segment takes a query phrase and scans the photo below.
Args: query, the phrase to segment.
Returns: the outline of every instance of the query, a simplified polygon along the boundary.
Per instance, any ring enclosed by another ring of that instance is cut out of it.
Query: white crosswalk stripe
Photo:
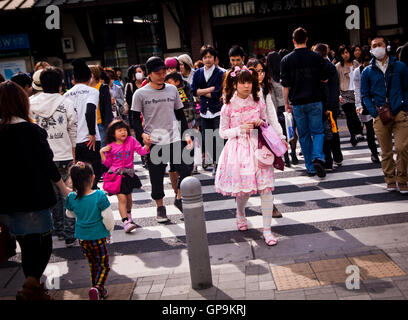
[[[285,168],[285,172],[276,172],[275,176],[276,180],[275,203],[278,207],[289,208],[288,212],[282,211],[284,219],[274,219],[272,227],[297,226],[341,220],[362,219],[380,217],[389,217],[408,212],[408,198],[396,193],[386,192],[383,174],[380,165],[371,163],[370,156],[366,143],[359,144],[359,148],[353,149],[349,143],[349,138],[342,138],[342,148],[351,148],[343,151],[344,159],[343,167],[327,175],[326,179],[312,178],[304,175],[304,167],[302,163],[291,168]],[[135,170],[142,182],[142,190],[135,191],[132,195],[134,205],[132,216],[136,223],[143,226],[137,229],[130,234],[125,234],[121,226],[121,219],[117,206],[117,196],[108,197],[112,205],[117,226],[112,236],[114,245],[128,245],[133,242],[136,247],[139,241],[162,240],[185,236],[185,227],[179,210],[172,205],[166,206],[168,216],[173,223],[166,225],[161,225],[155,222],[156,208],[150,196],[151,186],[148,175],[148,171],[144,169],[136,156]],[[207,219],[206,223],[208,235],[238,232],[234,216],[236,206],[235,199],[221,196],[215,193],[211,172],[200,171],[200,174],[194,176],[203,182],[204,209]],[[262,227],[262,215],[248,215],[249,229],[258,229]],[[167,176],[164,181],[165,189],[165,202],[171,203],[174,198],[174,192],[171,188],[170,180]],[[247,210],[259,211],[260,205],[260,196],[251,196],[247,206]],[[65,248],[65,243],[54,239],[54,249],[60,249]],[[155,251],[155,247],[150,250]]]

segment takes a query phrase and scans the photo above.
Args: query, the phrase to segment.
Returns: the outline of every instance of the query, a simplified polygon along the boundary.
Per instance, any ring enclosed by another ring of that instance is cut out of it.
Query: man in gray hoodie
[[[68,180],[68,169],[75,159],[75,152],[77,129],[77,114],[71,101],[61,95],[63,75],[63,71],[54,67],[47,67],[41,74],[40,79],[43,90],[44,91],[30,98],[30,109],[34,119],[38,125],[47,131],[49,144],[54,154],[54,160],[64,181]],[[75,220],[65,217],[64,199],[60,192],[55,188],[57,196],[57,204],[52,210],[54,225],[54,231],[60,240],[65,240],[67,248],[75,244],[74,232]]]

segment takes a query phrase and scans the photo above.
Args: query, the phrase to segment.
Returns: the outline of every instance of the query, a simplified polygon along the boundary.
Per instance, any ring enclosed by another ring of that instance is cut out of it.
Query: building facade
[[[190,53],[194,60],[198,60],[200,47],[204,44],[212,44],[219,50],[222,65],[228,66],[228,49],[235,44],[241,45],[249,55],[263,54],[274,49],[293,48],[291,37],[293,30],[299,26],[305,27],[310,33],[310,43],[325,42],[335,49],[341,44],[367,44],[373,34],[380,34],[388,37],[396,46],[407,40],[405,35],[408,30],[408,19],[403,19],[402,12],[408,12],[407,0],[202,0],[176,0],[170,1],[154,0],[0,0],[0,72],[10,74],[15,70],[30,71],[38,60],[46,60],[69,71],[71,61],[76,58],[82,58],[91,63],[99,63],[105,66],[119,67],[125,71],[131,64],[143,64],[150,55],[173,56],[183,53]],[[350,5],[358,6],[360,20],[359,29],[349,30],[346,26],[346,20],[352,15],[346,12]],[[53,13],[51,5],[59,8],[59,21],[50,19]],[[46,19],[54,25],[59,25],[56,29],[47,28]]]

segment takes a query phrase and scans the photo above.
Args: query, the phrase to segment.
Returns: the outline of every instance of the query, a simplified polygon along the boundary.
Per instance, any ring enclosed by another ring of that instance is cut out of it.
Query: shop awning
[[[65,5],[76,4],[94,2],[97,0],[0,0],[0,10],[7,10],[26,9],[36,7],[45,7],[51,5],[58,5],[56,6]]]

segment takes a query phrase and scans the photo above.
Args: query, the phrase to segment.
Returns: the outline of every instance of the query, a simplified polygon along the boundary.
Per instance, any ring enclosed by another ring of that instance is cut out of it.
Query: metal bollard
[[[193,289],[201,290],[213,287],[208,243],[204,213],[201,184],[199,180],[194,177],[186,177],[181,184],[181,190],[183,201],[183,212],[184,216],[186,236],[188,251],[191,281]]]

